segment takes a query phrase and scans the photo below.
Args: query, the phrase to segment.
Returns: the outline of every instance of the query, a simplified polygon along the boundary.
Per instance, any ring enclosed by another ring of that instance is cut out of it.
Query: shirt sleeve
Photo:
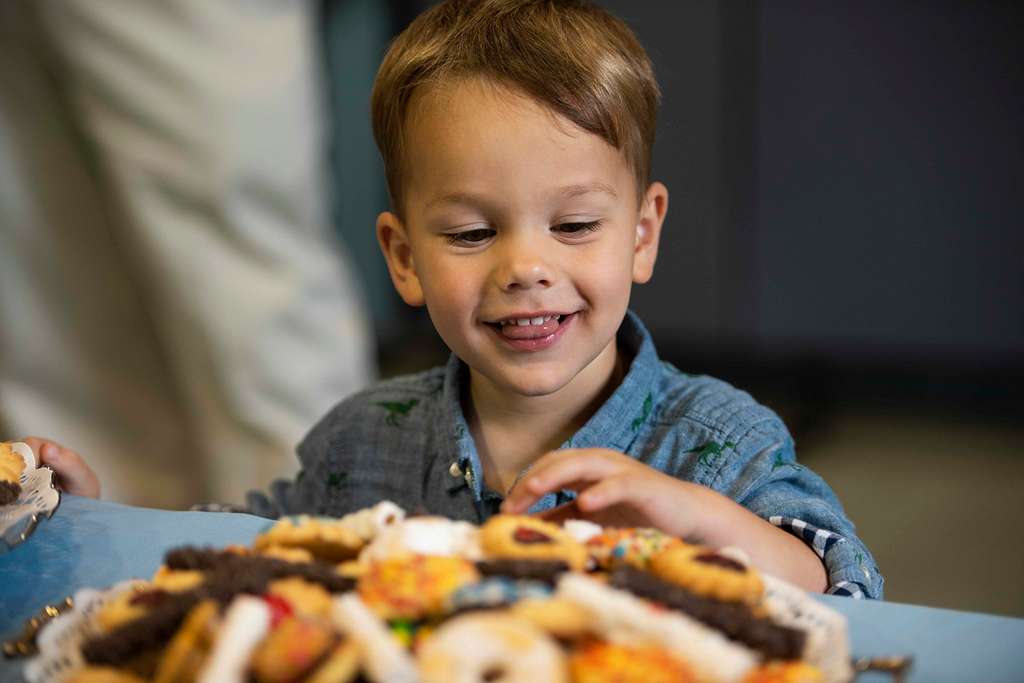
[[[266,492],[255,490],[247,494],[246,502],[251,514],[275,519],[285,515],[307,514],[316,515],[339,516],[349,511],[352,505],[348,495],[351,489],[347,480],[352,473],[352,464],[340,461],[342,449],[336,447],[337,442],[343,440],[343,425],[352,423],[351,415],[356,403],[353,398],[338,405],[315,425],[296,448],[301,468],[293,480],[278,479],[272,483]]]
[[[853,597],[882,599],[883,595],[883,579],[871,553],[857,535],[854,524],[850,521],[834,492],[820,476],[796,460],[793,441],[778,417],[765,424],[759,425],[737,440],[736,450],[739,457],[724,464],[717,476],[716,488],[777,527],[800,538],[821,558],[826,570],[828,587],[826,593]]]

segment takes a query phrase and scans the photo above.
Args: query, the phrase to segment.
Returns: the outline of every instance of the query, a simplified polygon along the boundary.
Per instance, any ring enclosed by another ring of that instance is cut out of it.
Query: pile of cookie
[[[217,683],[452,682],[509,683],[641,681],[775,683],[849,680],[851,673],[843,618],[797,589],[749,568],[740,553],[695,546],[651,529],[612,529],[577,520],[558,525],[528,516],[496,515],[482,526],[430,516],[410,517],[390,502],[339,519],[287,518],[274,523],[248,547],[173,549],[151,580],[138,582],[110,596],[90,618],[87,636],[79,646],[81,660],[65,679],[78,683]]]

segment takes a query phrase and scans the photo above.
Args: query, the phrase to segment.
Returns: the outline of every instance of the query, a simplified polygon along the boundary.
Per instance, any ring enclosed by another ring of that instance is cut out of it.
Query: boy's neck
[[[511,488],[519,474],[546,452],[556,449],[586,423],[622,382],[628,362],[613,344],[612,352],[603,367],[590,368],[595,372],[579,375],[568,385],[556,393],[543,396],[520,396],[498,391],[488,381],[474,380],[475,373],[471,370],[465,413],[484,471],[484,481],[489,488],[504,494]]]

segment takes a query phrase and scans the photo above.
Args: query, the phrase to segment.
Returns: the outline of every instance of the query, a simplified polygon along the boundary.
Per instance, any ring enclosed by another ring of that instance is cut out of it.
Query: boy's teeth
[[[553,319],[557,320],[561,318],[561,315],[548,315],[539,317],[509,320],[506,324],[521,326],[537,325],[541,325]]]

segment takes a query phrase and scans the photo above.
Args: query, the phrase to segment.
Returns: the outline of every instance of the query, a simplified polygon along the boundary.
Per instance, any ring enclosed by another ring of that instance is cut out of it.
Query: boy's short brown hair
[[[545,106],[620,150],[635,174],[640,197],[648,184],[659,92],[649,58],[629,28],[612,14],[583,0],[448,0],[423,13],[393,41],[378,71],[372,95],[372,114],[375,139],[382,154],[393,208],[402,211],[402,138],[408,107],[415,89],[453,79],[481,76],[522,91]]]

